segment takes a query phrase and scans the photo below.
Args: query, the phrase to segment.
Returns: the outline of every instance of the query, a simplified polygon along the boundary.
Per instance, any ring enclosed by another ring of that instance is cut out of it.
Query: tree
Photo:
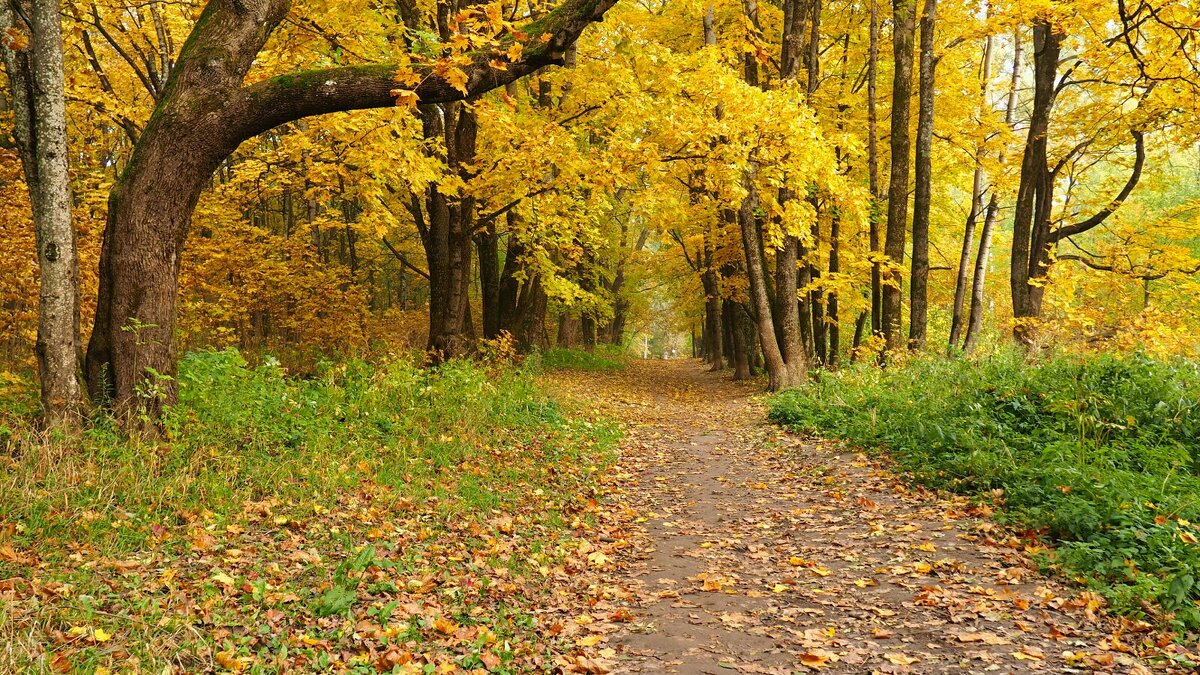
[[[39,313],[36,352],[39,370],[44,421],[49,428],[77,429],[81,420],[80,358],[81,354],[79,288],[75,230],[72,223],[61,17],[58,0],[32,0],[28,3],[0,0],[0,44],[13,98],[14,129],[30,193],[36,237],[40,278]]]
[[[917,135],[914,161],[915,165],[912,234],[912,254],[910,286],[909,348],[920,350],[925,347],[928,313],[929,238],[932,180],[932,145],[934,121],[935,73],[937,62],[934,52],[937,0],[925,0],[923,13],[920,20],[919,103]]]
[[[143,412],[152,421],[177,394],[173,378],[176,362],[175,323],[179,265],[193,209],[215,168],[245,140],[287,122],[332,112],[415,103],[430,105],[458,101],[501,86],[545,66],[562,62],[566,51],[586,26],[600,19],[616,0],[571,0],[525,29],[536,38],[518,49],[514,31],[504,28],[487,48],[460,52],[426,63],[384,63],[330,68],[272,77],[246,85],[244,81],[257,56],[290,9],[291,0],[209,0],[182,47],[155,108],[111,194],[100,265],[99,302],[86,360],[87,381],[93,399],[109,404],[120,417],[128,420]],[[452,265],[470,252],[471,236],[440,225],[449,208],[434,198],[438,223],[428,222],[434,259]],[[456,301],[462,280],[453,275],[433,283],[442,287],[431,300],[452,329],[462,312]],[[458,116],[442,129],[464,140],[474,132],[469,117]]]
[[[982,329],[985,297],[985,288],[993,231],[999,215],[999,198],[994,184],[984,215],[983,226],[980,233],[980,244],[977,252],[972,279],[970,309],[963,346],[964,353],[972,352],[977,343]],[[1020,32],[1014,30],[1013,39],[1012,71],[1006,101],[1004,123],[1005,129],[1010,131],[1014,122],[1017,103],[1017,95],[1022,63],[1023,45]],[[964,250],[969,255],[968,244],[964,241]],[[1001,153],[999,159],[1002,163],[1005,157]]]
[[[1035,19],[1033,27],[1034,59],[1034,99],[1023,157],[1014,216],[1010,279],[1014,320],[1014,336],[1021,344],[1032,345],[1035,333],[1033,322],[1040,318],[1047,274],[1058,242],[1089,231],[1105,221],[1128,197],[1139,181],[1145,159],[1144,132],[1136,128],[1128,130],[1134,140],[1135,157],[1128,180],[1114,199],[1091,216],[1073,223],[1056,226],[1053,218],[1055,183],[1061,170],[1074,155],[1090,144],[1081,141],[1051,168],[1048,157],[1051,116],[1057,96],[1068,81],[1065,76],[1060,82],[1058,75],[1064,34],[1049,18],[1043,16]]]
[[[902,290],[901,267],[903,263],[907,225],[910,158],[910,143],[909,129],[912,74],[915,0],[893,0],[893,55],[894,65],[890,135],[891,158],[888,194],[888,206],[884,248],[888,266],[887,277],[882,290],[882,328],[888,350],[897,350],[903,347],[901,330]]]

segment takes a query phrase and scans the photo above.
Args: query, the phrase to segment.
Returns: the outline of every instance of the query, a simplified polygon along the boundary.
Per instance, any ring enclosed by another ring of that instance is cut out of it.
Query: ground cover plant
[[[1200,626],[1200,397],[1200,368],[1191,362],[1154,360],[1141,355],[1057,356],[1033,365],[1012,352],[978,360],[917,359],[902,368],[851,367],[836,373],[822,373],[810,383],[772,398],[770,420],[796,430],[817,431],[866,448],[886,449],[915,480],[925,484],[995,500],[1003,506],[999,517],[1054,545],[1046,563],[1103,594],[1118,612],[1153,621],[1193,635]]]
[[[548,668],[574,648],[572,633],[544,611],[587,599],[587,590],[565,592],[574,576],[607,563],[578,534],[595,525],[600,471],[612,458],[613,427],[570,420],[536,388],[531,369],[456,361],[430,371],[405,358],[378,365],[355,362],[325,364],[314,378],[295,379],[271,362],[252,367],[234,350],[189,353],[180,372],[180,403],[167,413],[164,440],[132,442],[99,417],[77,442],[39,438],[29,427],[19,386],[6,389],[6,451],[0,465],[0,672],[107,672],[130,667],[157,672],[170,665],[189,673],[217,668],[250,672],[349,670],[353,672]]]
[[[624,368],[629,358],[629,354],[620,348],[606,345],[598,347],[592,351],[554,347],[538,354],[535,363],[547,369],[578,370],[596,372],[619,370]]]

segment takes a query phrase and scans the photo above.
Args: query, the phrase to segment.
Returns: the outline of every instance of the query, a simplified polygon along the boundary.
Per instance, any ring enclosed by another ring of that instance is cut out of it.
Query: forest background
[[[1014,521],[1064,547],[1056,564],[1130,616],[1183,634],[1200,624],[1196,542],[1196,360],[1200,319],[1200,10],[1178,0],[1037,0],[1016,2],[873,0],[464,2],[269,0],[34,2],[0,3],[0,38],[7,76],[0,111],[0,434],[8,482],[0,532],[78,585],[55,542],[85,542],[115,556],[161,536],[157,513],[174,512],[187,523],[236,511],[268,486],[293,511],[316,488],[417,483],[451,514],[582,494],[605,458],[611,434],[565,419],[510,361],[618,368],[617,354],[677,351],[785,393],[772,401],[774,421],[893,450],[925,482],[1011,503]],[[505,458],[530,446],[578,464],[575,474],[517,477],[504,473]],[[486,450],[489,458],[469,480],[446,482],[443,472]],[[117,505],[145,522],[126,531],[93,517]],[[66,605],[48,609],[75,623],[92,615]],[[23,552],[0,548],[3,565],[30,565]],[[396,457],[420,467],[397,477]]]

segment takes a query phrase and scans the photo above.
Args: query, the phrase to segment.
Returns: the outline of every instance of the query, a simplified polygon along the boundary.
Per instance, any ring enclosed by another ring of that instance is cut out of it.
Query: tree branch
[[[429,273],[417,267],[408,261],[407,257],[396,249],[386,237],[382,237],[382,241],[386,247],[401,264],[427,280],[431,279]]]
[[[396,98],[392,92],[400,87],[396,77],[400,69],[395,64],[372,64],[317,70],[273,77],[233,92],[226,108],[227,132],[243,140],[290,121],[326,113],[395,106]],[[567,50],[589,24],[599,21],[616,0],[567,0],[559,8],[522,29],[530,35],[550,35],[546,41],[537,45],[527,44],[521,58],[498,69],[493,64],[505,60],[506,45],[470,55],[471,62],[461,68],[468,77],[464,93],[435,73],[432,64],[416,67],[421,80],[415,91],[420,104],[451,102],[470,98],[503,86],[548,65],[562,64]]]
[[[1145,159],[1144,134],[1139,130],[1130,130],[1135,140],[1135,149],[1136,155],[1134,165],[1129,179],[1116,198],[1109,204],[1091,217],[1077,223],[1060,228],[1051,235],[1050,242],[1055,243],[1065,238],[1085,232],[1100,224],[1119,208],[1139,182]]]

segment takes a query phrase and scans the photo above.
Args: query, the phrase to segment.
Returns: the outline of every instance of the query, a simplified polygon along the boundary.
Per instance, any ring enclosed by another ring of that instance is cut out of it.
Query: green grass
[[[915,480],[928,485],[987,498],[1000,494],[1001,517],[1016,526],[1034,531],[1055,545],[1050,563],[1074,579],[1104,594],[1117,612],[1148,619],[1184,633],[1200,629],[1200,528],[1200,368],[1188,361],[1156,361],[1140,355],[1079,357],[1062,355],[1032,366],[1015,354],[1002,354],[977,361],[933,359],[917,360],[901,368],[885,370],[864,366],[818,375],[814,382],[771,399],[770,420],[791,428],[841,438],[864,448],[886,449]]]
[[[10,381],[0,398],[0,581],[15,579],[18,602],[0,601],[0,672],[41,672],[53,668],[53,655],[65,655],[73,673],[121,664],[126,650],[143,669],[160,670],[168,662],[208,670],[219,652],[252,664],[247,672],[274,672],[275,663],[306,670],[362,647],[341,620],[363,621],[384,611],[403,634],[405,649],[430,663],[475,659],[470,645],[454,645],[427,620],[404,615],[418,604],[472,630],[533,649],[535,627],[527,623],[541,586],[511,584],[571,555],[571,533],[586,527],[617,437],[616,427],[570,419],[535,386],[533,368],[491,367],[463,360],[427,370],[411,359],[378,364],[353,361],[324,364],[312,378],[291,378],[273,361],[253,367],[235,350],[190,353],[180,365],[180,402],[168,412],[164,441],[130,442],[101,416],[77,439],[42,439],[31,426],[29,386]],[[261,630],[266,611],[278,611],[271,623],[312,639],[300,644]],[[505,656],[492,641],[478,647],[501,658],[534,659],[517,648]],[[81,628],[114,634],[110,641],[76,635]],[[28,594],[29,581],[43,590]]]
[[[629,357],[625,351],[618,347],[607,345],[598,345],[594,351],[590,352],[580,349],[553,348],[540,353],[535,358],[536,363],[543,368],[554,370],[577,370],[595,372],[621,370],[625,368]]]

